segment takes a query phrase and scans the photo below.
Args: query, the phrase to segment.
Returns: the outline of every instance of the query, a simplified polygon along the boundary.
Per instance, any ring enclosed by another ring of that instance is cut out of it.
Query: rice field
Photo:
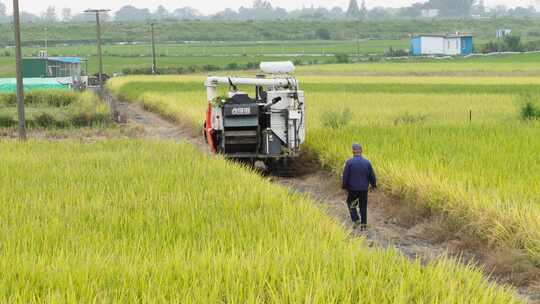
[[[350,65],[341,70],[336,66],[322,66],[328,74],[319,75],[317,70],[302,69],[299,76],[308,104],[308,137],[306,148],[316,153],[323,165],[338,176],[349,153],[351,142],[361,142],[365,147],[367,157],[372,160],[386,191],[422,203],[443,214],[493,246],[516,249],[527,254],[531,261],[540,266],[540,140],[540,123],[520,121],[519,109],[525,95],[540,96],[539,79],[531,77],[385,77],[331,76],[342,73],[346,75],[355,67],[362,69],[363,65]],[[185,77],[141,77],[115,79],[109,86],[118,96],[143,103],[148,108],[176,121],[189,121],[198,129],[203,119],[205,106],[204,77],[189,76]],[[334,128],[327,123],[329,112],[339,116],[344,112],[350,113],[351,120]]]
[[[516,303],[520,302],[512,291],[486,282],[481,272],[445,259],[425,265],[410,261],[395,252],[369,248],[360,239],[351,239],[343,229],[320,210],[306,197],[291,193],[239,165],[202,154],[187,144],[130,140],[109,140],[92,143],[70,142],[0,142],[0,185],[0,303],[11,303],[317,303]]]
[[[414,59],[408,60],[391,60],[380,62],[368,62],[361,64],[338,64],[306,66],[298,68],[298,73],[306,75],[338,76],[401,76],[405,77],[410,76],[457,76],[461,77],[472,76],[481,76],[485,77],[502,76],[536,76],[540,75],[539,53],[526,54],[495,56],[464,58],[441,59],[423,60],[419,61]]]

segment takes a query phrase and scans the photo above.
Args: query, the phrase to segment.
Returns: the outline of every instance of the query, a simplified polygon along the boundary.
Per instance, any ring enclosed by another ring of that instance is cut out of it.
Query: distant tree
[[[252,8],[246,7],[240,7],[236,16],[237,20],[271,20],[282,19],[287,18],[288,15],[286,10],[278,7],[277,8],[273,8],[270,2],[262,0],[254,0]],[[225,16],[222,13],[221,16]]]
[[[22,11],[20,15],[21,22],[28,23],[37,22],[41,21],[41,18],[38,16],[31,13],[26,12]]]
[[[70,8],[64,8],[62,11],[62,21],[67,22],[71,21],[72,19],[72,12]]]
[[[90,22],[95,23],[96,19],[95,14],[93,13],[86,13],[82,12],[84,13],[80,13],[73,15],[72,14],[71,21],[74,22]],[[111,16],[106,12],[102,12],[101,14],[100,12],[100,20],[103,21],[107,21],[111,20]]]
[[[154,14],[154,18],[160,20],[166,19],[170,17],[171,17],[171,15],[167,9],[162,5],[159,5]]]
[[[360,18],[362,19],[366,19],[368,15],[368,11],[365,0],[362,0],[362,2],[360,12]]]
[[[57,18],[56,10],[54,6],[48,6],[48,7],[44,13],[43,16],[43,21],[48,22],[54,22],[58,21],[58,16]]]
[[[192,20],[200,18],[202,16],[200,12],[192,8],[188,7],[182,7],[184,8],[179,8],[174,10],[173,15],[174,18],[181,20]]]
[[[329,30],[325,28],[320,28],[316,30],[316,36],[320,39],[325,40],[329,40],[331,39],[331,35]]]
[[[274,15],[276,19],[287,19],[288,17],[288,13],[286,9],[279,7],[275,7],[274,10]]]
[[[293,11],[288,14],[288,17],[292,19],[313,19],[318,20],[327,19],[331,19],[331,11],[323,7],[316,7],[312,6],[308,8],[305,7],[300,10]]]
[[[149,9],[145,8],[146,9],[139,9],[135,7],[130,5],[126,5],[119,9],[115,14],[115,20],[118,21],[143,21],[148,20],[152,18],[152,15]]]
[[[485,1],[483,0],[479,0],[478,2],[473,5],[471,12],[472,15],[478,15],[480,16],[485,15],[486,11]]]
[[[376,7],[369,11],[368,16],[369,19],[378,20],[382,20],[391,18],[391,15],[385,8],[381,7]]]
[[[535,8],[531,6],[532,7],[527,8],[523,7],[515,7],[514,9],[510,9],[507,14],[508,14],[508,16],[521,18],[524,17],[532,17],[536,16],[536,12]]]
[[[345,53],[339,53],[335,54],[336,61],[339,63],[349,63],[351,60],[349,55]]]
[[[509,35],[504,37],[503,41],[491,41],[484,45],[480,52],[486,53],[497,52],[523,52],[528,48],[535,49],[536,47],[535,45],[531,45],[525,46],[521,41],[521,37],[514,35]]]
[[[222,11],[217,13],[212,17],[213,19],[222,20],[237,20],[238,18],[238,13],[232,9],[230,8],[226,8],[226,9]]]
[[[9,20],[9,18],[7,14],[7,9],[5,4],[4,3],[0,1],[0,23],[8,22]]]
[[[271,3],[267,1],[263,0],[255,0],[253,4],[253,9],[260,9],[271,10],[273,9]]]
[[[80,13],[72,16],[71,21],[76,22],[95,22],[95,16],[94,14],[84,13]]]
[[[439,15],[442,17],[470,17],[473,5],[477,1],[473,0],[430,0],[425,4],[425,8],[434,9],[439,10]]]
[[[399,14],[401,17],[410,18],[417,18],[421,16],[424,5],[423,3],[414,3],[412,6],[401,8]]]
[[[506,47],[506,51],[516,52],[520,52],[524,51],[524,47],[521,41],[521,37],[519,36],[513,35],[509,35],[504,37],[504,43]]]
[[[344,17],[345,15],[345,13],[341,7],[335,7],[330,10],[330,19],[340,19]]]
[[[360,9],[358,5],[357,0],[350,0],[350,2],[346,13],[346,17],[350,19],[357,19],[361,17],[361,14]]]
[[[494,10],[492,10],[492,13],[496,16],[503,16],[507,15],[508,9],[505,5],[499,5],[495,6]]]

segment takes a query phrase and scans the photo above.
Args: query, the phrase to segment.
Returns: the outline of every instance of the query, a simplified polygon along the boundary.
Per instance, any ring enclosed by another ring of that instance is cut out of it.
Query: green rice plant
[[[424,265],[419,261],[412,262],[392,250],[371,249],[360,240],[350,238],[343,228],[332,220],[306,196],[294,194],[237,164],[201,154],[189,145],[166,142],[117,140],[92,143],[70,142],[0,142],[2,157],[0,167],[0,302],[39,303],[75,302],[122,303],[146,302],[167,303],[326,303],[520,303],[513,291],[486,281],[480,271],[443,258]]]
[[[325,127],[333,129],[338,129],[347,126],[350,122],[352,118],[352,113],[350,109],[344,108],[341,112],[333,110],[327,111],[323,113],[321,117],[322,123]]]
[[[11,114],[7,113],[0,113],[0,127],[11,127],[17,124],[17,121],[13,118]]]
[[[67,115],[69,120],[72,125],[77,127],[88,126],[92,126],[102,124],[108,121],[109,115],[109,110],[107,105],[102,102],[93,94],[89,92],[87,92],[78,96],[75,102],[69,107]]]
[[[538,96],[534,96],[529,94],[525,95],[520,96],[520,100],[521,104],[520,113],[522,120],[527,121],[532,120],[536,120],[540,119],[540,100]]]

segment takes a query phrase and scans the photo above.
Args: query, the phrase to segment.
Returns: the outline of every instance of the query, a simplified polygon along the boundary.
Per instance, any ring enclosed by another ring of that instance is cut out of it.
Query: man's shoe
[[[367,224],[361,224],[360,227],[361,232],[362,231],[366,231],[368,227]]]
[[[357,222],[353,222],[353,230],[355,230],[360,226],[360,222],[358,220]]]

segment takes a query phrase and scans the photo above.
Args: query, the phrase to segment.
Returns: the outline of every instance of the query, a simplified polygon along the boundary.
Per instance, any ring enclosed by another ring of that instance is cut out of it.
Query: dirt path
[[[155,138],[180,141],[190,137],[185,135],[181,128],[163,119],[158,115],[145,110],[138,104],[133,103],[117,102],[117,107],[120,114],[121,112],[122,122],[140,132],[138,136],[145,138]]]
[[[147,111],[140,104],[117,101],[117,109],[120,114],[123,126],[131,130],[132,137],[149,138],[156,138],[166,140],[171,140],[179,142],[184,141],[196,146],[204,152],[209,152],[205,143],[200,139],[193,136],[193,132],[168,121],[157,114]]]
[[[489,251],[481,246],[471,248],[471,240],[460,234],[459,227],[451,227],[442,219],[429,214],[428,210],[413,205],[378,191],[370,194],[369,211],[369,228],[367,232],[353,231],[345,201],[346,195],[340,188],[339,179],[318,167],[314,170],[295,178],[272,177],[272,181],[287,187],[293,191],[304,193],[313,198],[330,215],[351,229],[351,235],[359,237],[365,237],[369,245],[385,248],[394,247],[411,259],[419,259],[425,263],[434,260],[447,253],[451,256],[458,257],[465,263],[475,263],[483,266],[495,281],[513,285],[529,303],[540,303],[540,285],[534,278],[540,279],[540,270],[521,261],[505,260],[502,268],[497,264],[499,253]],[[197,137],[193,131],[179,126],[143,109],[140,105],[118,102],[119,113],[127,120],[125,126],[136,129],[139,137],[171,140],[188,142],[198,147],[204,152],[209,153],[202,137]],[[318,166],[314,162],[306,165]]]

